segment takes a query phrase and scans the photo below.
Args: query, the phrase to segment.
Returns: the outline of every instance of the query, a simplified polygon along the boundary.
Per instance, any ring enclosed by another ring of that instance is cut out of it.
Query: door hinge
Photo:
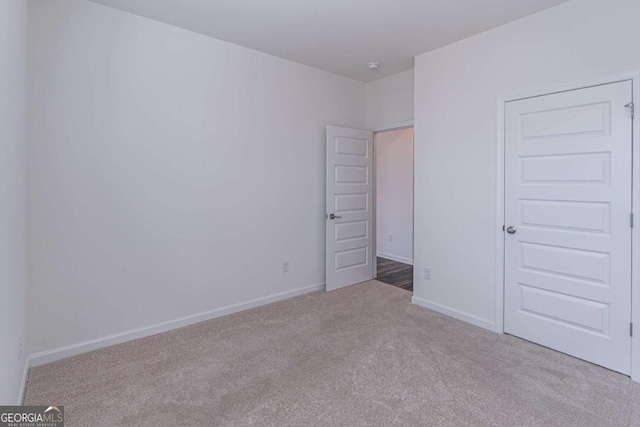
[[[631,118],[634,118],[635,112],[635,106],[634,102],[631,102],[627,104],[624,106],[630,109],[630,112]]]
[[[634,226],[634,215],[632,212],[630,215],[630,227],[633,228]]]
[[[630,323],[630,336],[633,337],[633,323]]]

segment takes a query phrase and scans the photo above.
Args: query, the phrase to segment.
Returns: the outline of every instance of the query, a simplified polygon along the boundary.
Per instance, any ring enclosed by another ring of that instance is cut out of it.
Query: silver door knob
[[[330,214],[329,215],[329,219],[333,220],[334,219],[343,218],[340,216],[338,216],[332,213]]]
[[[515,227],[511,226],[510,226],[506,229],[507,233],[511,234],[515,234],[517,230]]]

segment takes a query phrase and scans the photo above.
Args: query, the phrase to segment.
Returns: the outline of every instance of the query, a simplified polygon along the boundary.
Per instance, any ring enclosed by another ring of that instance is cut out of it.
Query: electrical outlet
[[[289,261],[284,261],[282,264],[282,272],[284,273],[288,273],[289,271]]]
[[[431,280],[431,268],[429,267],[425,267],[424,270],[424,278],[427,280]]]
[[[19,355],[20,357],[23,355],[24,351],[24,339],[23,335],[20,335],[19,338]]]
[[[394,235],[390,234],[388,236],[388,241],[391,242],[393,241],[393,236]]]

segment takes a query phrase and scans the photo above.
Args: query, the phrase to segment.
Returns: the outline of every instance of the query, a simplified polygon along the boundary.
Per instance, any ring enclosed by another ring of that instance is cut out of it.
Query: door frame
[[[372,149],[373,153],[373,193],[372,197],[373,209],[373,231],[372,229],[373,245],[372,251],[373,258],[372,262],[373,268],[373,279],[377,278],[377,162],[376,135],[379,133],[409,128],[413,127],[415,133],[414,120],[409,120],[371,129],[367,129],[373,133]],[[414,201],[412,218],[415,223],[415,135],[414,133],[413,158],[414,193],[413,195]],[[415,228],[413,223],[412,226],[412,251],[415,255]]]
[[[636,108],[636,112],[632,127],[632,213],[639,218],[640,206],[640,195],[635,194],[640,188],[640,175],[638,165],[640,165],[640,147],[636,146],[640,138],[640,68],[626,72],[564,84],[558,86],[520,92],[515,94],[497,97],[497,130],[496,153],[497,164],[496,177],[496,269],[495,304],[495,332],[504,333],[504,303],[505,269],[504,257],[505,253],[505,235],[503,228],[505,217],[504,213],[505,205],[505,103],[512,101],[591,87],[625,81],[632,81],[632,100]],[[631,320],[640,332],[640,261],[638,256],[640,252],[640,223],[636,222],[632,229]],[[640,383],[640,338],[637,332],[631,338],[631,379]]]

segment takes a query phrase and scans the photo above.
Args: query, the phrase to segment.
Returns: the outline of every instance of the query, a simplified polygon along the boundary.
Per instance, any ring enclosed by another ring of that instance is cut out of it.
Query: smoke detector
[[[378,70],[380,68],[380,64],[378,62],[372,61],[373,62],[369,62],[368,65],[369,70]]]

